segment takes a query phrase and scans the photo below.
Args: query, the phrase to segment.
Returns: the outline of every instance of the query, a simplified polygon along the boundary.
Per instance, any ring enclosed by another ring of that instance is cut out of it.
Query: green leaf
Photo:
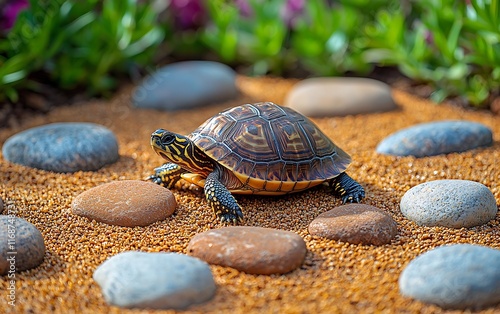
[[[448,79],[453,80],[461,80],[465,78],[469,72],[468,66],[464,63],[458,63],[450,67],[446,75]]]
[[[327,41],[325,45],[326,51],[327,51],[334,54],[343,54],[346,50],[348,46],[348,39],[345,33],[341,31],[335,31],[330,37]]]
[[[24,78],[29,71],[32,60],[30,56],[23,54],[19,54],[15,56],[5,61],[5,62],[0,68],[0,76],[2,79],[2,83],[7,84]]]
[[[238,41],[238,36],[237,32],[233,29],[227,29],[226,33],[223,35],[221,45],[220,53],[222,58],[226,61],[231,61],[235,60],[236,56],[237,47]]]
[[[438,103],[442,103],[449,95],[447,91],[443,89],[438,89],[431,94],[430,97],[434,102]]]
[[[460,19],[456,19],[452,26],[452,27],[448,35],[447,47],[450,52],[456,51],[458,48],[458,42],[459,38],[462,28],[462,22]]]
[[[122,51],[125,57],[131,57],[139,54],[143,52],[147,49],[157,44],[159,44],[164,37],[164,33],[158,28],[152,29],[141,38],[137,41],[132,43]]]
[[[7,97],[11,102],[16,103],[19,101],[19,95],[17,91],[13,88],[7,87],[4,92]],[[1,89],[1,84],[0,87]]]

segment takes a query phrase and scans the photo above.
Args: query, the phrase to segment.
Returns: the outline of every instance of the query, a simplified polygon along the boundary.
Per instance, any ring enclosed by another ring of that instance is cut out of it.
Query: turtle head
[[[168,161],[177,164],[186,170],[193,173],[208,173],[213,170],[213,166],[209,157],[195,145],[193,141],[186,136],[182,135],[162,129],[159,129],[151,134],[151,146],[156,153]]]

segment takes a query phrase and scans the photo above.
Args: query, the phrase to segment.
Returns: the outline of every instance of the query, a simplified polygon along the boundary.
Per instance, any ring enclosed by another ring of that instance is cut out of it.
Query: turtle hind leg
[[[146,178],[146,180],[149,180],[159,185],[161,185],[169,189],[173,188],[177,182],[181,179],[181,174],[187,172],[178,165],[174,163],[166,163],[161,166],[154,169],[155,173],[152,175]]]
[[[216,216],[218,216],[222,222],[227,222],[235,224],[243,220],[243,215],[241,209],[233,195],[230,192],[220,181],[220,174],[218,170],[216,170],[209,174],[205,180],[204,190],[207,201],[212,208]]]
[[[365,192],[362,186],[348,175],[344,172],[329,181],[329,183],[333,190],[334,195],[339,198],[341,198],[343,204],[348,203],[359,203],[365,196]]]

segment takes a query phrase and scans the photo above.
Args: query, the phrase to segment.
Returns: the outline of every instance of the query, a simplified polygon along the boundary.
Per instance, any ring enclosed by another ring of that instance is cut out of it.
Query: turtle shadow
[[[261,226],[272,227],[281,229],[306,230],[311,222],[319,215],[323,213],[343,205],[342,201],[334,195],[331,188],[327,185],[323,184],[301,192],[294,193],[277,196],[245,195],[236,195],[239,204],[243,207],[244,211],[246,225],[253,226]],[[387,191],[373,184],[369,184],[361,180],[360,183],[365,189],[365,198],[359,203],[361,204],[374,206],[393,216],[397,216],[402,215],[399,210],[400,195],[395,191]]]

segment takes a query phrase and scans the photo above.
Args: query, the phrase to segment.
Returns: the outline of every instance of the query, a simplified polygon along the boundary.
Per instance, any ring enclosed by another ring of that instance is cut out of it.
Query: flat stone
[[[380,81],[366,78],[349,78],[345,77],[339,78],[323,77],[306,79],[295,85],[286,98],[285,105],[296,110],[304,115],[313,117],[334,116],[341,116],[389,111],[397,108],[391,94],[391,88],[386,84]]]
[[[186,61],[170,64],[161,68],[151,75],[145,78],[143,82],[135,89],[132,98],[134,106],[141,108],[146,108],[164,110],[184,110],[230,100],[236,97],[239,93],[236,84],[236,74],[231,68],[224,64],[210,61]]]
[[[24,219],[10,215],[2,215],[0,218],[0,275],[4,275],[18,272],[34,268],[38,266],[43,262],[45,253],[45,246],[43,236],[35,226]]]
[[[115,181],[95,187],[82,193],[75,198],[72,203],[72,209],[73,213],[91,219],[109,224],[129,227],[140,226],[145,226],[167,218],[174,212],[177,205],[173,193],[167,189],[151,182],[135,180],[126,180],[122,181]]]
[[[397,224],[391,217],[383,211],[373,206],[362,204],[349,204],[340,206],[321,214],[310,223],[308,229],[310,234],[314,237],[318,237],[341,241],[355,244],[378,245],[388,244],[397,234]]]
[[[466,309],[479,310],[489,306],[500,304],[500,250],[476,245],[464,244],[457,244],[448,246],[442,246],[421,255],[411,261],[403,271],[399,279],[400,294],[428,303],[435,304],[447,309]]]
[[[377,153],[398,156],[409,156],[422,157],[431,156],[456,152],[462,152],[481,147],[491,146],[493,142],[492,131],[487,127],[479,123],[467,121],[458,121],[451,120],[435,122],[425,123],[409,127],[396,132],[383,139],[378,145],[376,149]]]
[[[281,274],[289,272],[301,266],[304,260],[307,249],[304,240],[298,235],[292,232],[268,228],[240,226],[238,227],[227,227],[215,230],[211,230],[195,235],[189,243],[187,248],[188,254],[199,258],[211,264],[231,267],[250,274]]]
[[[94,171],[99,169],[105,165],[113,163],[119,158],[117,141],[115,135],[109,130],[103,126],[91,123],[54,123],[29,129],[16,134],[9,138],[3,145],[2,152],[5,159],[11,162],[26,166],[50,171],[59,172]]]
[[[480,183],[466,180],[437,180],[420,184],[407,191],[403,196],[400,202],[400,210],[404,216],[420,225],[429,226],[439,226],[455,228],[470,227],[485,224],[496,217],[497,209],[496,201],[493,194],[487,187]]]
[[[185,255],[174,253],[151,253],[132,251],[128,251],[116,255],[108,259],[97,268],[93,275],[94,280],[100,285],[105,301],[111,305],[128,308],[171,309],[184,309],[190,305],[202,303],[209,300],[215,295],[216,287],[209,265],[198,259]]]

